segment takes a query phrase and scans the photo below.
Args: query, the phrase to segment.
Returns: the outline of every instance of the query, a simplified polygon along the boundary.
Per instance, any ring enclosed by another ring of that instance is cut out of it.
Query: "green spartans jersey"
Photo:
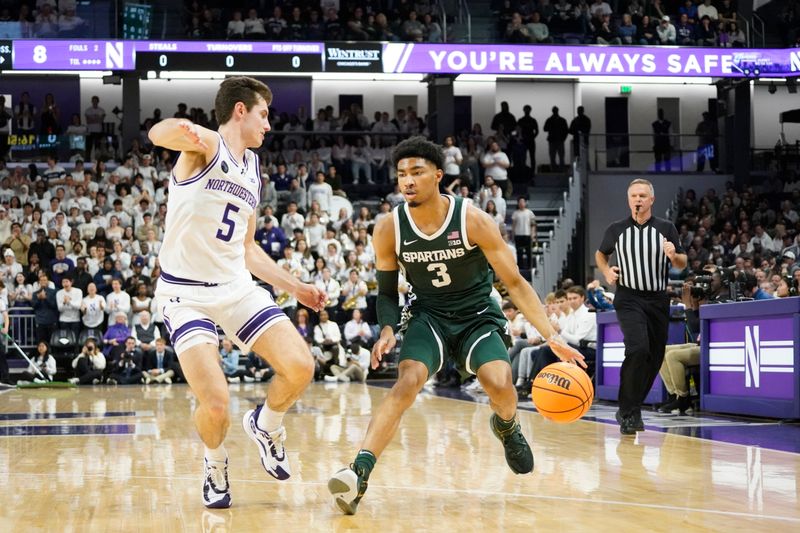
[[[412,287],[413,295],[411,309],[423,309],[439,315],[452,316],[475,313],[486,309],[491,303],[492,276],[485,256],[481,250],[468,242],[466,219],[467,205],[461,197],[444,196],[449,200],[449,208],[443,225],[433,235],[427,236],[417,228],[412,218],[407,204],[403,203],[394,209],[395,236],[397,257],[406,279]]]

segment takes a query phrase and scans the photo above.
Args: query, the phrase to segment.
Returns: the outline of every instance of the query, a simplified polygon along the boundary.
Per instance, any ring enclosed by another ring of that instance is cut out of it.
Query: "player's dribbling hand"
[[[393,329],[386,325],[381,332],[380,338],[378,340],[373,346],[371,354],[371,367],[373,370],[377,368],[384,355],[390,352],[396,346],[396,340]]]
[[[612,284],[616,284],[619,277],[620,270],[618,266],[611,266],[604,275],[607,283]]]
[[[178,123],[178,127],[184,130],[184,135],[189,141],[198,146],[204,150],[208,150],[208,145],[203,141],[199,134],[198,126],[195,124],[187,120],[183,120]]]
[[[556,356],[562,361],[578,365],[584,368],[588,368],[584,360],[584,356],[565,342],[563,338],[558,335],[554,335],[548,339],[547,344]]]
[[[296,291],[295,296],[300,303],[318,312],[322,309],[327,298],[326,293],[314,285],[302,283]]]

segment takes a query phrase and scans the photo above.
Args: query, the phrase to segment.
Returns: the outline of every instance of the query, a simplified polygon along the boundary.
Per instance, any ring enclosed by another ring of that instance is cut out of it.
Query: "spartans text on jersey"
[[[466,252],[464,248],[457,248],[455,249],[424,251],[412,251],[402,252],[402,261],[408,263],[425,263],[435,261],[441,261],[458,258],[464,256]]]

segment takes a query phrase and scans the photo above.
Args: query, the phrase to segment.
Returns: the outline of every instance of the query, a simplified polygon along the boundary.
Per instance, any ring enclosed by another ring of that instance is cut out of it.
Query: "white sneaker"
[[[72,384],[78,384],[80,380],[76,377],[75,377],[67,379],[69,380],[67,381]]]
[[[210,461],[204,457],[204,473],[203,496],[203,502],[206,507],[217,509],[230,507],[232,502],[228,480],[228,458],[223,462]]]
[[[247,383],[251,383],[255,381],[256,380],[252,377],[248,376],[244,376],[244,381]]]
[[[33,383],[38,384],[42,384],[47,383],[47,381],[43,379],[39,378],[34,378],[33,381]]]
[[[478,393],[483,392],[484,392],[484,390],[479,380],[476,379],[474,382],[465,387],[465,391]]]
[[[283,426],[270,434],[260,429],[257,425],[257,420],[263,405],[263,403],[254,410],[248,410],[243,416],[243,427],[248,436],[258,445],[262,465],[267,473],[279,480],[288,479],[291,475],[291,471],[283,443],[286,437],[286,432]]]
[[[240,379],[236,377],[227,377],[227,381],[230,383],[239,383],[240,381]]]
[[[326,382],[330,382],[335,383],[339,381],[339,379],[335,376],[329,375],[325,375],[322,379]]]
[[[165,377],[163,381],[163,383],[170,384],[172,384],[172,381],[170,377]]]

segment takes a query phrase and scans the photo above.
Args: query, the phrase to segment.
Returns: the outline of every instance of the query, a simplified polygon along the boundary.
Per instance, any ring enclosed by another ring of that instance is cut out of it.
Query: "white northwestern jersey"
[[[170,184],[165,234],[159,256],[163,279],[184,284],[218,284],[227,283],[239,278],[246,272],[244,242],[249,220],[256,209],[261,195],[261,179],[258,158],[251,150],[245,150],[244,160],[236,160],[222,138],[218,133],[220,142],[217,152],[208,165],[195,175],[181,182],[177,182],[173,173]]]

